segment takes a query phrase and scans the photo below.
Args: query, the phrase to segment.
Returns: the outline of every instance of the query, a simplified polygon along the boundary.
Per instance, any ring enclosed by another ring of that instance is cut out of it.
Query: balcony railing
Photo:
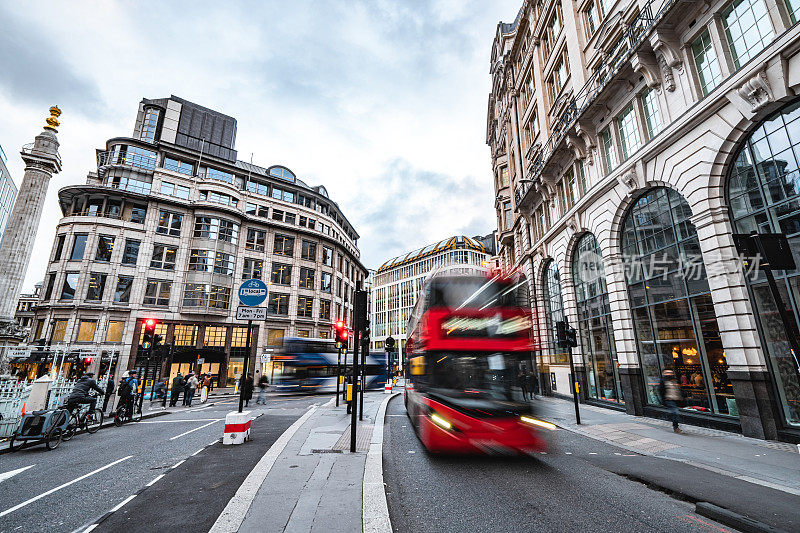
[[[642,7],[641,11],[615,44],[602,66],[592,74],[580,90],[570,99],[565,108],[554,124],[549,138],[532,163],[526,182],[519,185],[515,191],[516,204],[519,205],[533,184],[540,176],[543,169],[556,149],[579,117],[585,111],[608,84],[619,72],[626,63],[652,27],[660,20],[676,0],[651,0]]]
[[[149,173],[154,172],[156,160],[154,156],[147,153],[137,153],[133,151],[124,151],[112,149],[107,151],[99,152],[97,155],[98,175],[103,176],[109,167],[122,167]]]

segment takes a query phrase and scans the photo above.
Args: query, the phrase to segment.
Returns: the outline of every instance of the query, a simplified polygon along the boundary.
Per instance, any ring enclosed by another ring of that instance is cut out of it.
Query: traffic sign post
[[[266,308],[260,307],[247,307],[241,306],[237,308],[237,320],[266,320],[267,317]]]
[[[261,320],[266,319],[266,309],[256,307],[266,301],[268,290],[267,286],[261,279],[250,279],[245,281],[241,284],[238,292],[238,296],[240,301],[244,307],[237,308],[237,320],[244,320],[239,316],[247,316],[247,328],[246,355],[244,361],[242,373],[239,382],[239,390],[240,396],[239,401],[238,412],[242,413],[244,402],[244,394],[245,384],[247,379],[251,348],[252,322],[254,319]],[[263,318],[250,318],[250,316],[262,316],[263,312]],[[251,308],[243,312],[242,309]]]

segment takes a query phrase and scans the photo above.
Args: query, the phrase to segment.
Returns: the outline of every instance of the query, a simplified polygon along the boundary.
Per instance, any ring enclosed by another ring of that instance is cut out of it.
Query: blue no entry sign
[[[243,282],[240,287],[238,294],[240,302],[245,306],[258,306],[266,300],[267,296],[267,285],[262,281],[258,279],[250,279]]]

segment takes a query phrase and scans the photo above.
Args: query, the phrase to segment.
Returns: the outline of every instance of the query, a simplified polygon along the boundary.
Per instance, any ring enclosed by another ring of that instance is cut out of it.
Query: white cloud
[[[400,252],[460,232],[488,232],[494,228],[489,153],[484,143],[486,99],[489,91],[489,51],[498,20],[513,20],[520,1],[487,2],[366,0],[362,2],[172,3],[86,3],[40,2],[17,8],[0,4],[0,16],[14,26],[0,41],[0,56],[17,58],[0,79],[0,142],[9,156],[9,169],[19,185],[24,169],[16,151],[39,132],[49,106],[58,103],[63,111],[59,136],[64,170],[52,180],[25,285],[26,291],[43,278],[58,219],[57,190],[64,185],[82,183],[95,164],[93,152],[109,138],[131,134],[137,104],[143,98],[161,98],[174,94],[233,116],[238,120],[237,145],[240,158],[264,165],[283,163],[310,184],[324,184],[361,235],[362,262],[373,268]]]

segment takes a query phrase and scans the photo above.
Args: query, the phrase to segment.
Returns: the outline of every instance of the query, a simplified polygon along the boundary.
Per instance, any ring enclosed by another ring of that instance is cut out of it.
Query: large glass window
[[[158,244],[154,244],[153,252],[151,260],[150,267],[153,268],[168,270],[174,270],[176,261],[177,247]]]
[[[289,285],[291,281],[291,275],[292,269],[291,265],[278,263],[273,263],[271,271],[271,283],[279,285]]]
[[[91,273],[88,280],[86,299],[88,301],[98,301],[102,299],[107,275],[102,273]]]
[[[738,414],[731,384],[727,376],[727,364],[721,342],[696,230],[690,219],[692,211],[685,199],[676,191],[662,187],[651,189],[636,201],[626,216],[622,238],[622,249],[627,283],[642,370],[644,375],[648,404],[662,404],[662,399],[658,395],[658,385],[663,371],[669,369],[674,371],[684,396],[686,409],[733,415]]]
[[[796,23],[800,18],[800,0],[785,0],[786,6],[789,13],[792,24]]]
[[[188,200],[190,196],[190,187],[174,183],[164,181],[162,182],[160,192],[163,194],[183,199]]]
[[[310,241],[302,240],[301,258],[305,260],[314,261],[316,260],[317,252],[317,243]]]
[[[261,252],[265,251],[266,235],[265,231],[252,228],[248,228],[245,248],[249,250]]]
[[[634,106],[631,104],[618,116],[617,123],[621,144],[622,159],[625,160],[640,147],[641,142],[634,109]]]
[[[79,277],[79,273],[75,272],[68,272],[65,276],[60,297],[61,300],[70,300],[74,299],[78,281]]]
[[[603,145],[603,153],[605,158],[606,170],[608,173],[612,172],[617,165],[617,156],[614,148],[613,137],[611,130],[611,128],[607,128],[601,133],[601,137]]]
[[[146,305],[168,306],[171,287],[171,281],[149,280],[147,282],[145,294],[143,302]]]
[[[271,292],[268,297],[268,313],[276,315],[288,315],[289,303],[289,295]]]
[[[163,168],[181,173],[186,175],[193,176],[193,164],[175,159],[167,157],[165,157],[163,163]]]
[[[114,298],[114,303],[129,303],[134,278],[131,276],[118,276],[117,284],[115,289]]]
[[[800,174],[798,170],[800,162],[800,100],[769,117],[745,140],[732,166],[727,186],[728,199],[736,232],[783,233],[787,235],[795,262],[800,266]],[[790,424],[800,425],[800,386],[785,331],[776,305],[763,274],[756,278],[748,278],[756,317],[760,322],[763,341],[786,421]],[[800,337],[800,270],[774,272],[786,310],[793,316],[791,336]]]
[[[293,256],[293,250],[295,238],[293,237],[277,234],[276,233],[274,241],[273,252],[276,255],[291,257]]]
[[[655,90],[648,88],[641,95],[642,108],[644,112],[648,133],[648,138],[651,139],[655,137],[662,129],[662,119],[659,106],[657,100],[657,94]]]
[[[156,232],[160,234],[174,236],[179,236],[180,233],[183,215],[182,214],[161,210],[159,217],[158,225]]]
[[[69,261],[79,261],[83,259],[84,254],[88,237],[88,234],[75,234],[73,245]]]
[[[141,241],[137,240],[130,239],[126,239],[125,246],[123,252],[122,260],[122,264],[135,265],[137,261]]]
[[[572,262],[573,280],[577,305],[578,329],[580,333],[582,353],[587,366],[588,395],[593,398],[616,402],[624,401],[621,389],[610,308],[601,251],[594,235],[587,233],[578,241]]]
[[[152,143],[155,142],[156,132],[160,114],[160,110],[156,108],[147,108],[145,111],[140,138],[144,141]]]
[[[99,235],[95,259],[96,261],[105,262],[109,262],[112,256],[115,237],[108,235]]]
[[[198,216],[195,220],[194,230],[193,234],[195,238],[205,238],[237,244],[238,238],[239,225],[229,220],[212,217],[202,216]]]
[[[184,291],[183,306],[190,307],[205,307],[221,309],[228,309],[230,300],[230,287],[219,286],[208,284],[185,283]]]
[[[710,92],[719,84],[722,79],[722,75],[716,53],[709,33],[706,29],[692,44],[692,51],[702,91],[704,96]]]
[[[766,47],[774,39],[774,32],[764,0],[735,0],[723,11],[721,17],[734,63],[737,69]]]
[[[263,260],[259,259],[249,258],[245,258],[242,276],[242,279],[261,279],[263,271]]]
[[[551,356],[550,364],[569,364],[568,356],[564,349],[558,346],[556,339],[556,323],[560,321],[564,320],[564,308],[561,287],[560,275],[557,268],[555,261],[551,260],[548,263],[544,273],[543,284],[543,294],[548,333],[546,341],[549,346],[549,352]]]
[[[312,290],[315,288],[315,269],[311,268],[301,267],[300,272],[299,287]]]

